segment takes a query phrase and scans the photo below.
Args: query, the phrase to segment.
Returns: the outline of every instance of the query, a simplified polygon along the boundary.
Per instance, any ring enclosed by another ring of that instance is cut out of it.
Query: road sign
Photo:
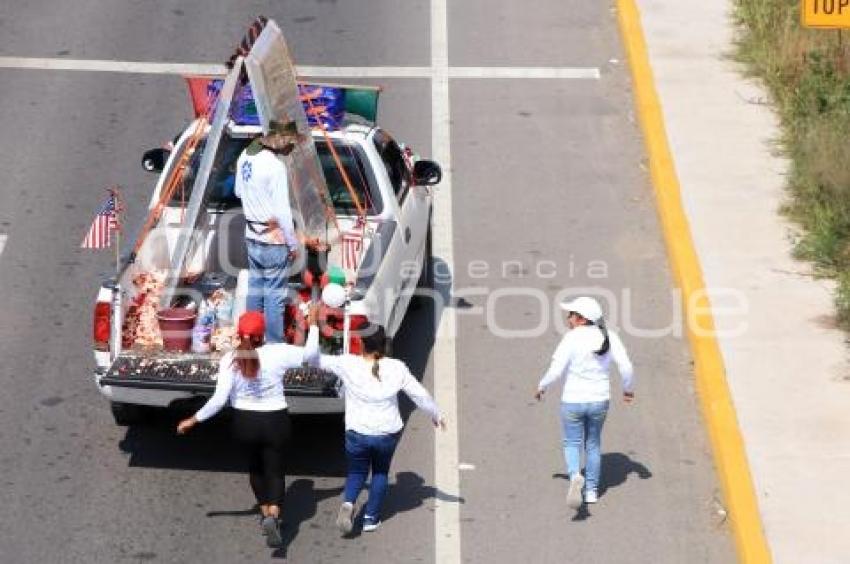
[[[802,24],[807,27],[824,28],[850,28],[850,0],[801,0]]]

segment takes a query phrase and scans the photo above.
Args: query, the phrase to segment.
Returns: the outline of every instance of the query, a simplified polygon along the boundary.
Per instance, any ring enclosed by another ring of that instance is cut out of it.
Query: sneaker
[[[263,533],[266,537],[267,546],[271,548],[276,548],[282,546],[283,542],[282,536],[280,530],[280,525],[279,520],[271,516],[268,516],[263,518],[262,522],[261,522]]]
[[[381,522],[379,519],[368,516],[364,517],[363,530],[365,532],[373,532],[379,528]]]
[[[584,483],[584,477],[580,474],[576,474],[572,477],[571,475],[569,488],[567,496],[567,505],[576,510],[580,508],[582,504],[582,490]]]
[[[352,502],[343,502],[339,509],[336,523],[340,531],[344,534],[350,534],[353,528],[352,517],[354,507]]]
[[[598,499],[597,491],[593,490],[589,490],[585,492],[584,499],[585,503],[590,504],[597,503]]]

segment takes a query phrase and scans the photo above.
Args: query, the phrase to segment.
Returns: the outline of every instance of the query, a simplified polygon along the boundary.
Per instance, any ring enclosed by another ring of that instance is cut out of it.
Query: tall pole
[[[110,189],[115,203],[114,213],[116,218],[115,225],[116,238],[115,253],[116,282],[118,277],[120,274],[120,261],[121,239],[122,222],[123,204],[118,185]]]
[[[119,226],[116,230],[116,244],[115,259],[116,277],[116,281],[120,273],[120,256],[121,236],[120,223]]]

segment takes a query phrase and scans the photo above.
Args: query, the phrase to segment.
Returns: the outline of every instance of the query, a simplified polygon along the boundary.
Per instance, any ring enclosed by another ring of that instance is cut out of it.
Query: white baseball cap
[[[580,297],[571,301],[563,302],[559,304],[562,309],[568,312],[574,312],[580,315],[590,321],[596,323],[602,318],[603,314],[601,307],[595,299],[588,297]]]
[[[341,308],[345,303],[347,298],[345,289],[341,285],[334,283],[328,283],[322,291],[321,299],[327,306],[334,308]]]

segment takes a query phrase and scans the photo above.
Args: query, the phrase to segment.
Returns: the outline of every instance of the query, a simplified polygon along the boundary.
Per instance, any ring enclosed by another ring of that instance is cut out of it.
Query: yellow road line
[[[683,292],[688,336],[694,360],[696,385],[709,435],[739,559],[743,564],[760,564],[772,562],[764,533],[744,445],[726,378],[724,365],[714,330],[714,323],[700,265],[680,196],[680,187],[666,135],[666,130],[635,0],[617,0],[619,25],[634,81],[635,102],[650,162],[650,170],[658,210],[675,281]]]

